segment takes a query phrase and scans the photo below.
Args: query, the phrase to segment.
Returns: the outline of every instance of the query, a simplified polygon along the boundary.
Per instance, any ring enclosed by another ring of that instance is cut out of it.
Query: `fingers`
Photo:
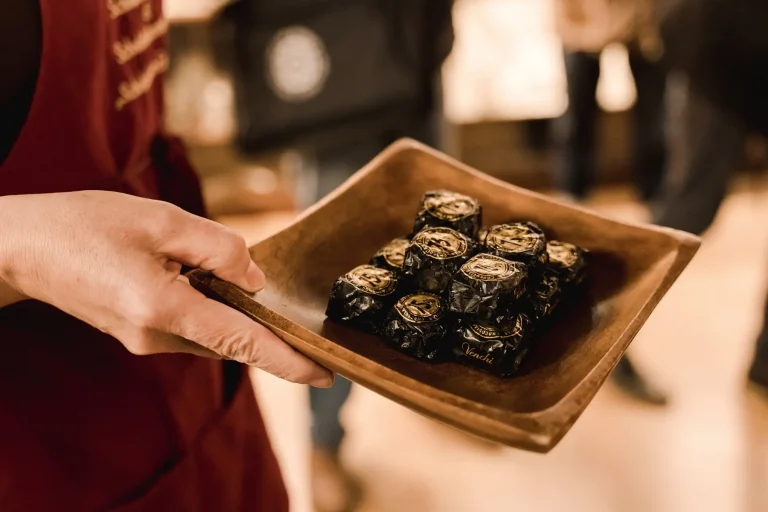
[[[257,367],[276,376],[292,382],[309,384],[318,387],[329,387],[333,382],[333,374],[329,371],[296,351],[263,326],[253,321],[244,315],[229,307],[206,298],[189,286],[180,281],[175,281],[171,287],[172,291],[168,295],[165,310],[167,314],[164,327],[168,332],[194,342],[224,357]]]
[[[254,292],[264,288],[266,281],[264,274],[251,259],[244,239],[233,231],[215,222],[195,216],[179,210],[174,221],[165,223],[169,231],[158,238],[159,252],[170,259],[193,267],[211,271],[218,277],[234,284],[247,291]]]

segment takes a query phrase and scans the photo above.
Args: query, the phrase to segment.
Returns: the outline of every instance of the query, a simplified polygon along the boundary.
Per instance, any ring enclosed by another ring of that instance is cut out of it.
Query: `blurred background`
[[[257,389],[297,512],[320,510],[316,494],[339,484],[322,478],[340,471],[363,491],[352,511],[445,512],[513,510],[558,511],[768,511],[768,399],[746,383],[762,321],[768,233],[760,227],[768,223],[764,138],[747,134],[736,155],[730,190],[696,259],[659,307],[633,344],[631,357],[670,399],[666,407],[652,407],[607,384],[561,444],[546,457],[485,444],[425,419],[362,388],[354,387],[339,416],[347,435],[330,462],[317,461],[310,425],[315,424],[306,389],[258,373]],[[202,180],[210,215],[244,234],[250,245],[282,228],[301,210],[332,189],[390,140],[402,134],[414,135],[481,170],[518,185],[580,201],[608,215],[639,222],[657,219],[642,201],[651,198],[637,182],[638,152],[647,156],[654,152],[637,135],[651,129],[638,118],[638,85],[653,74],[639,69],[632,44],[610,41],[588,57],[599,72],[595,89],[589,86],[589,61],[565,54],[554,0],[456,0],[452,5],[453,45],[430,88],[429,117],[434,123],[428,137],[392,128],[354,155],[338,141],[320,139],[307,126],[316,126],[321,116],[287,114],[265,100],[251,78],[267,67],[274,74],[273,93],[300,106],[332,81],[348,56],[336,58],[335,47],[314,32],[290,31],[264,42],[267,58],[254,60],[252,33],[273,30],[257,21],[247,26],[248,12],[236,12],[222,22],[221,0],[166,0],[166,13],[171,20],[171,67],[166,77],[168,129],[185,137]],[[593,140],[583,140],[583,122],[573,116],[590,97],[596,104]],[[575,169],[563,169],[563,155],[585,160],[590,172],[587,185],[574,182]],[[297,126],[295,132],[275,135],[268,122],[244,116],[254,111],[274,117],[273,126]],[[670,89],[661,95],[667,116],[680,107]],[[272,17],[292,29],[306,26],[280,11]],[[299,10],[311,1],[284,0]],[[588,92],[575,100],[580,82]],[[362,125],[351,123],[351,132],[363,133]],[[405,77],[388,90],[410,83]],[[307,27],[316,15],[306,14]]]

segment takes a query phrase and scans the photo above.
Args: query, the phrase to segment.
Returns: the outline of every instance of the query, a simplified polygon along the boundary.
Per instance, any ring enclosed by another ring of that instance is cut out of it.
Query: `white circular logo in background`
[[[318,94],[322,89],[330,72],[330,60],[323,42],[315,32],[305,27],[299,26],[293,26],[281,30],[275,34],[267,48],[267,64],[268,80],[275,93],[282,99],[289,102],[301,102],[310,99]]]

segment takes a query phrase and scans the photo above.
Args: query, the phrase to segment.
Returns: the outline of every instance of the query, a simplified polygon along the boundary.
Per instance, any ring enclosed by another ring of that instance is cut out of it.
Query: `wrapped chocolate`
[[[489,230],[485,242],[485,250],[489,253],[513,261],[518,261],[532,267],[539,267],[547,262],[546,239],[544,232],[535,224],[531,222],[516,222],[492,226]]]
[[[478,244],[484,246],[487,236],[488,232],[488,228],[487,227],[483,227],[479,229],[477,236],[477,240]]]
[[[549,263],[548,267],[552,269],[558,276],[565,286],[575,286],[581,283],[584,277],[586,270],[586,253],[587,251],[573,244],[555,240],[547,242],[546,250],[548,255]]]
[[[375,333],[383,322],[391,306],[396,299],[395,292],[398,286],[397,277],[392,271],[368,265],[361,265],[336,280],[332,288],[326,314],[330,319],[350,324],[365,331]]]
[[[416,358],[433,361],[439,359],[440,354],[447,351],[445,340],[447,330],[445,319],[445,306],[442,300],[436,295],[424,292],[417,292],[405,296],[396,302],[390,313],[383,331],[386,339],[400,350]]]
[[[385,268],[399,273],[402,269],[406,250],[411,243],[406,237],[401,237],[393,240],[379,250],[371,259],[370,264],[381,268]]]
[[[451,284],[449,296],[449,310],[456,313],[470,314],[487,321],[493,320],[498,321],[500,317],[506,316],[511,305],[522,297],[526,291],[526,283],[528,274],[526,265],[519,262],[514,262],[486,253],[481,253],[473,257],[463,265],[455,275]]]
[[[562,296],[562,290],[559,277],[552,271],[548,269],[538,275],[534,283],[530,283],[529,299],[528,303],[533,319],[538,323],[549,317],[557,306]]]
[[[423,196],[419,211],[417,215],[414,227],[414,235],[427,227],[448,227],[471,238],[475,237],[482,224],[482,207],[477,200],[465,195],[443,190],[429,191]]]
[[[452,340],[452,350],[456,360],[467,365],[504,377],[516,374],[527,351],[530,332],[532,331],[532,324],[528,316],[523,313],[518,313],[507,325],[497,326],[465,318],[459,321],[454,329]]]
[[[403,266],[403,273],[416,288],[435,293],[441,293],[447,289],[453,276],[466,261],[474,254],[476,247],[475,242],[458,232],[449,228],[437,227],[425,229],[416,234],[406,251]]]

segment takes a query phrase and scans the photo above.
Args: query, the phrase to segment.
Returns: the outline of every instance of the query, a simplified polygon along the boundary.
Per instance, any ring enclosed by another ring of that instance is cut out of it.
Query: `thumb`
[[[178,210],[178,218],[172,223],[174,228],[162,238],[157,251],[165,257],[185,265],[210,271],[223,280],[230,282],[249,292],[254,292],[263,288],[266,283],[265,275],[251,259],[244,238],[221,224]]]

